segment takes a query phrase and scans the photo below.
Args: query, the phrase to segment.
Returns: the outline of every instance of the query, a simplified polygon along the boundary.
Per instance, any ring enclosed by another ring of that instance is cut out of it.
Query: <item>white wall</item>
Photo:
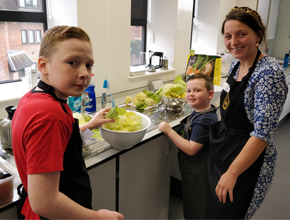
[[[140,78],[129,79],[130,71],[130,28],[131,22],[130,18],[131,0],[51,0],[51,4],[48,3],[48,11],[50,6],[52,10],[52,19],[48,20],[48,28],[57,25],[69,25],[78,26],[87,31],[91,38],[95,62],[93,70],[94,76],[92,79],[96,86],[96,95],[98,96],[107,91],[103,89],[103,83],[106,78],[110,83],[110,88],[115,98],[119,96],[130,95],[126,90],[142,90],[144,88],[148,88],[149,80],[160,79],[166,82],[174,79],[177,74],[184,73],[190,42],[191,16],[192,0],[163,0],[153,1],[152,22],[147,29],[155,33],[155,44],[148,44],[147,50],[163,51],[169,59],[169,68],[177,68],[175,72],[157,75],[153,75]],[[5,107],[12,104],[17,105],[20,98],[12,99],[0,103],[0,118],[6,117]],[[190,5],[186,10],[180,9],[186,13],[178,12],[178,5],[184,3]],[[121,97],[119,102],[115,104],[123,104],[125,100]],[[175,58],[181,62],[181,64],[174,62]],[[176,56],[175,52],[179,53]],[[177,27],[177,20],[179,24]]]
[[[236,4],[234,5],[241,7],[245,7],[243,6],[248,7],[249,7],[255,10],[257,9],[257,0],[236,0]],[[263,1],[265,0],[261,0],[259,1]]]
[[[290,16],[289,12],[290,6],[290,1],[288,0],[280,0],[279,12],[277,22],[276,31],[273,48],[272,47],[272,52],[271,56],[282,59],[284,59],[284,55],[289,52],[290,48]]]
[[[178,1],[176,0],[167,1],[161,0],[157,1],[152,0],[151,9],[149,7],[148,10],[151,10],[152,15],[151,20],[147,25],[147,35],[154,33],[155,38],[153,43],[150,43],[148,36],[147,41],[147,51],[151,50],[152,51],[159,51],[164,53],[164,56],[167,56],[169,63],[169,68],[174,68],[174,57],[175,49],[174,49],[177,24],[177,15]],[[166,11],[164,6],[166,2]],[[187,2],[183,0],[179,2]],[[192,12],[192,6],[191,9]],[[189,47],[188,50],[189,52]]]
[[[198,0],[198,12],[197,21],[198,25],[194,24],[193,29],[193,34],[197,35],[196,41],[192,41],[191,49],[194,49],[196,54],[216,55],[218,45],[219,25],[220,10],[221,4],[221,0]]]
[[[152,1],[152,22],[148,24],[148,33],[153,32],[155,37],[154,43],[147,42],[147,51],[161,51],[169,58],[169,68],[178,68],[175,72],[164,74],[129,79],[130,69],[130,21],[131,0],[108,0],[77,0],[77,8],[78,26],[87,31],[92,40],[95,63],[93,70],[94,75],[93,81],[96,85],[96,93],[98,97],[103,92],[107,92],[103,88],[103,82],[106,78],[110,83],[110,89],[113,94],[132,89],[144,87],[148,86],[150,80],[158,78],[164,81],[173,80],[179,73],[184,73],[185,67],[184,61],[181,66],[175,62],[175,51],[184,54],[186,64],[186,58],[189,50],[190,24],[190,13],[182,14],[178,12],[178,3],[184,2],[189,4],[190,0],[178,0],[165,1],[167,0]],[[182,34],[186,34],[187,42],[183,42],[183,47],[176,48],[176,42],[180,38],[184,38]],[[179,19],[185,29],[179,29],[182,27],[177,27],[177,20]],[[185,32],[177,37],[177,30]],[[188,10],[193,10],[191,5]],[[163,9],[166,4],[166,10]],[[177,19],[177,15],[181,16]]]
[[[48,19],[47,24],[48,22],[48,28],[59,25],[64,25],[77,26],[77,18],[76,13],[77,15],[77,9],[76,0],[46,0],[47,5]]]
[[[182,1],[178,0],[177,20],[176,24],[175,43],[174,64],[175,65],[173,65],[176,70],[176,74],[181,74],[185,73],[185,71],[187,63],[187,58],[189,53],[191,37],[192,14],[193,2],[192,0],[184,0]]]
[[[229,13],[230,9],[236,6],[242,7],[243,6],[250,7],[256,9],[257,4],[257,0],[198,0],[198,20],[197,18],[198,25],[193,25],[193,34],[197,34],[197,40],[192,42],[191,49],[194,49],[196,54],[218,55],[225,52],[224,42],[223,41],[223,37],[221,33],[221,26],[227,14]]]

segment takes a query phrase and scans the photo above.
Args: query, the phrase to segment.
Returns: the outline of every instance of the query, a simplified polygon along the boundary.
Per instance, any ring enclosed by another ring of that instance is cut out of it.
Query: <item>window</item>
[[[29,30],[29,42],[30,44],[34,44],[35,42],[34,30]]]
[[[146,52],[146,33],[147,27],[146,29],[147,23],[147,0],[131,0],[131,49],[130,47],[131,53],[131,66],[143,65],[140,62],[139,56],[141,52]]]
[[[38,6],[38,0],[18,0],[19,4],[19,8],[22,9],[22,8],[27,9],[36,9],[40,8]]]
[[[27,34],[27,30],[21,30],[22,44],[27,44],[28,43]]]
[[[41,30],[36,30],[36,43],[39,44],[41,43],[42,35],[41,34]]]
[[[4,83],[20,81],[25,72],[25,68],[35,68],[37,62],[41,38],[44,32],[47,28],[47,20],[45,0],[0,0],[0,42],[1,46],[0,57],[0,83]]]

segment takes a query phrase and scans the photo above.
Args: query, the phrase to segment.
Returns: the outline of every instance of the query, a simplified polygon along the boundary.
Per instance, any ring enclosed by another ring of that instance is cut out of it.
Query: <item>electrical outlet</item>
[[[161,79],[156,79],[158,80],[153,80],[149,81],[149,91],[154,91],[159,89],[164,85]]]

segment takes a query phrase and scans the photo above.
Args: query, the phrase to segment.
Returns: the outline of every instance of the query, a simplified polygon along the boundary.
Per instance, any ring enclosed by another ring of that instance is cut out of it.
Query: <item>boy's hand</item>
[[[123,220],[124,218],[124,216],[123,215],[119,213],[114,211],[110,211],[106,209],[101,209],[97,211],[98,216],[97,219],[102,219],[117,220]]]
[[[80,127],[80,131],[82,132],[86,130],[87,128],[91,130],[95,129],[106,123],[111,123],[115,121],[114,119],[105,119],[105,113],[111,110],[111,108],[104,108],[97,112],[89,122],[81,126]]]
[[[166,122],[162,122],[158,125],[158,129],[164,133],[164,134],[168,134],[169,131],[172,130],[172,129],[168,123]]]
[[[95,114],[92,119],[87,123],[90,123],[90,128],[92,125],[93,129],[96,128],[97,128],[106,123],[110,123],[116,121],[113,119],[105,119],[105,115],[109,110],[110,112],[111,108],[105,108],[103,109],[102,109]]]

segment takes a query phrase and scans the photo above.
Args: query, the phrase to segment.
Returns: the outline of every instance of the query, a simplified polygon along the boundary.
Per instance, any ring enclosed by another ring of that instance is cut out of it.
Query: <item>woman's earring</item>
[[[259,47],[259,41],[256,45],[256,49],[260,48]]]
[[[227,53],[231,53],[230,52],[225,49],[226,54]]]

